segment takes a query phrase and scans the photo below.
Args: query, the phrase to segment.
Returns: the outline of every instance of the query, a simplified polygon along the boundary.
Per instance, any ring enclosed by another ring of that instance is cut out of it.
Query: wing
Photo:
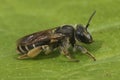
[[[52,31],[56,28],[52,28],[54,29],[51,29],[43,31],[38,32],[25,36],[18,40],[17,45],[23,45],[21,46],[33,44],[37,43],[38,45],[38,43],[42,45],[48,44],[52,42],[51,41],[53,42],[54,40],[54,42],[59,40],[63,38],[64,37],[66,37],[60,33],[55,33]]]
[[[43,40],[48,41],[49,41],[50,38],[49,37],[51,33],[51,31],[55,28],[43,31],[33,33],[25,36],[21,38],[17,41],[17,45],[20,45],[18,44],[23,45],[27,45],[32,44],[39,41],[45,41]]]

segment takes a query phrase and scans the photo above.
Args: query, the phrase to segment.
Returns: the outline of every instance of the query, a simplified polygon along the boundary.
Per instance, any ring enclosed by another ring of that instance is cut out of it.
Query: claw
[[[87,52],[87,55],[91,57],[95,62],[96,60],[96,59],[93,54],[92,54],[89,52]]]

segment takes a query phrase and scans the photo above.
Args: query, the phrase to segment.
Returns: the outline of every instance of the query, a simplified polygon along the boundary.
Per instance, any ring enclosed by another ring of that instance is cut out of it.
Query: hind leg
[[[37,56],[39,53],[40,55],[41,50],[42,52],[42,47],[37,47],[35,48],[34,48],[31,50],[26,54],[24,54],[18,57],[18,59],[24,59],[33,58]]]
[[[41,50],[42,52],[42,47],[37,47],[33,49],[28,52],[27,55],[29,58],[33,58],[40,54]]]
[[[22,54],[24,55],[20,55],[17,59],[27,59],[30,58],[26,55],[28,54]]]

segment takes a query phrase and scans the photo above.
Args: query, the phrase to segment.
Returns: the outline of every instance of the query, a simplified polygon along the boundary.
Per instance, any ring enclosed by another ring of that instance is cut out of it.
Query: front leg
[[[79,50],[83,53],[87,55],[93,59],[95,62],[96,60],[96,59],[93,54],[90,53],[87,49],[82,46],[78,45],[75,45],[75,48]]]

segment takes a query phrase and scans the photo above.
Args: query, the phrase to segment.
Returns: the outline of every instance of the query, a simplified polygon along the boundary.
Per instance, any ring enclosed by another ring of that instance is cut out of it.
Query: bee
[[[84,26],[80,24],[74,25],[76,26],[70,25],[64,25],[60,26],[50,29],[38,32],[33,33],[28,35],[21,38],[17,41],[17,50],[20,54],[21,55],[17,58],[20,59],[35,58],[37,56],[43,51],[46,53],[44,54],[48,54],[56,49],[58,49],[60,52],[62,54],[68,58],[70,62],[71,61],[80,61],[78,60],[73,58],[70,53],[69,50],[70,47],[72,47],[75,52],[75,50],[79,50],[83,53],[86,54],[90,57],[95,61],[96,61],[96,59],[93,54],[90,53],[87,49],[82,46],[78,44],[79,42],[87,44],[89,44],[93,42],[93,39],[91,35],[88,31],[88,28],[91,20],[94,15],[95,15],[96,11],[94,11],[90,17],[88,21],[86,26]]]

